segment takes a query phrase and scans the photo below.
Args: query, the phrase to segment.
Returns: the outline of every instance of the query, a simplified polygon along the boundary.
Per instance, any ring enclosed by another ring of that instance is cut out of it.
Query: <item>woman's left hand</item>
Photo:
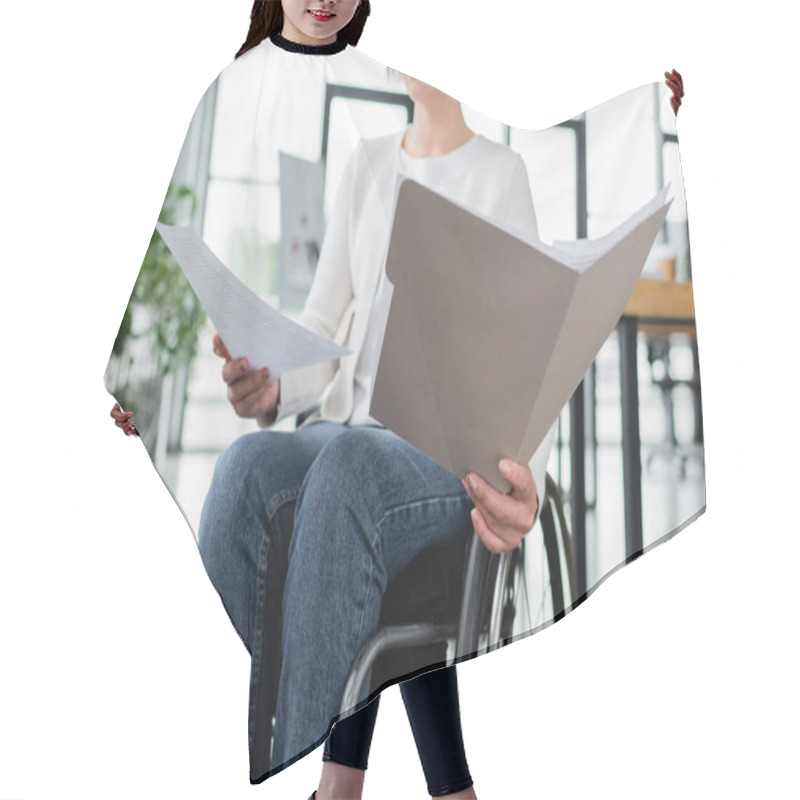
[[[490,551],[500,553],[512,550],[519,546],[523,538],[533,527],[539,502],[537,489],[529,466],[520,464],[503,458],[499,464],[500,472],[512,487],[511,494],[501,494],[476,474],[470,472],[462,482],[475,507],[471,513],[473,526],[478,536]]]
[[[114,404],[111,414],[115,421],[115,425],[123,430],[126,435],[130,435],[141,436],[135,426],[136,424],[133,418],[133,412],[123,412],[118,402]]]
[[[674,69],[670,72],[665,72],[665,84],[673,91],[673,96],[669,99],[676,117],[681,103],[681,99],[684,95],[682,76]]]

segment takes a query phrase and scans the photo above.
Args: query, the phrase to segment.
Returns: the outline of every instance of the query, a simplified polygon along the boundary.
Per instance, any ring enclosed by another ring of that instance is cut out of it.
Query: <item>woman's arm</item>
[[[539,511],[539,494],[529,466],[503,458],[499,463],[500,472],[512,487],[510,494],[501,494],[473,472],[469,473],[462,483],[475,507],[471,513],[472,523],[476,533],[490,551],[500,553],[514,549],[520,545],[524,537],[533,527]]]
[[[331,361],[288,372],[276,381],[271,381],[268,367],[251,371],[246,358],[232,359],[223,341],[217,334],[214,338],[214,353],[226,360],[221,374],[227,386],[227,397],[238,416],[255,419],[260,427],[267,428],[282,418],[298,414],[315,404],[336,372],[336,361]],[[353,173],[356,168],[356,152],[347,164],[326,229],[315,276],[299,322],[318,334],[335,341],[345,338],[340,333],[343,319],[352,300],[353,292],[350,275],[349,236]]]
[[[245,418],[255,418],[260,427],[269,427],[275,421],[280,390],[280,379],[271,382],[269,367],[254,370],[249,368],[249,363],[246,357],[233,359],[219,334],[215,334],[213,341],[213,352],[225,360],[222,370],[222,377],[227,387],[227,397],[238,416]]]

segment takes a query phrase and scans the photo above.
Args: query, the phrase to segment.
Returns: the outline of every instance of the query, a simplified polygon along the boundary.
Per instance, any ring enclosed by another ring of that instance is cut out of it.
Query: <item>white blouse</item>
[[[348,347],[353,352],[340,360],[289,372],[282,376],[278,420],[305,410],[319,402],[320,407],[304,424],[325,419],[356,425],[379,423],[369,416],[371,393],[386,324],[392,288],[385,276],[384,268],[391,228],[397,172],[405,175],[476,212],[539,236],[525,163],[519,154],[477,133],[464,144],[443,156],[412,158],[401,146],[405,130],[387,136],[360,141],[347,164],[326,230],[315,277],[299,322],[316,332]],[[530,462],[541,501],[544,495],[544,475],[556,428],[555,423]]]

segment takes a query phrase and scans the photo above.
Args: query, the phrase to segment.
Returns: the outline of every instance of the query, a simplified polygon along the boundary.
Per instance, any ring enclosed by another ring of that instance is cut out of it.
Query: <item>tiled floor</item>
[[[184,451],[168,458],[164,474],[196,533],[201,509],[219,452],[238,436],[258,429],[255,421],[239,419],[227,402],[220,372],[223,362],[211,352],[211,331],[203,333],[189,389],[190,402],[186,410],[183,439]],[[587,516],[587,567],[590,588],[624,560],[624,531],[617,339],[611,337],[597,358],[597,503]],[[680,460],[667,454],[656,457],[649,468],[645,466],[649,453],[662,447],[666,433],[664,409],[659,388],[651,384],[644,339],[640,336],[639,349],[640,406],[643,470],[642,481],[644,537],[645,546],[671,532],[705,504],[705,485],[702,446],[688,446],[695,453],[687,459],[684,477],[680,473]],[[690,444],[693,437],[693,417],[692,396],[688,387],[680,386],[673,391],[676,433],[679,441]],[[673,377],[689,377],[691,373],[691,350],[678,340],[671,351]],[[562,477],[569,479],[569,444],[565,439],[560,452],[554,447],[548,467],[549,472],[558,480],[560,462]],[[290,431],[292,422],[286,421],[282,427]]]

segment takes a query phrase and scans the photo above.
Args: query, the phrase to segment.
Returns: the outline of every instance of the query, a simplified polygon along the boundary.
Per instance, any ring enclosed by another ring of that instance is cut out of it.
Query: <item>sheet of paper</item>
[[[553,242],[554,256],[560,261],[574,269],[581,271],[586,269],[607,252],[633,230],[646,217],[654,213],[666,203],[666,196],[671,185],[669,181],[658,193],[631,217],[603,236],[595,239],[557,240]]]
[[[474,470],[503,492],[509,488],[496,467],[502,456],[527,464],[616,324],[631,293],[668,208],[661,192],[625,223],[602,240],[580,244],[573,254],[529,239],[469,211],[409,178],[399,187],[385,270],[394,288],[369,414],[459,476]]]
[[[222,263],[192,228],[166,225],[158,223],[156,228],[178,263],[233,358],[245,356],[254,370],[268,365],[272,379],[279,378],[283,373],[302,367],[342,357],[350,352],[300,325],[273,308],[253,292]]]

